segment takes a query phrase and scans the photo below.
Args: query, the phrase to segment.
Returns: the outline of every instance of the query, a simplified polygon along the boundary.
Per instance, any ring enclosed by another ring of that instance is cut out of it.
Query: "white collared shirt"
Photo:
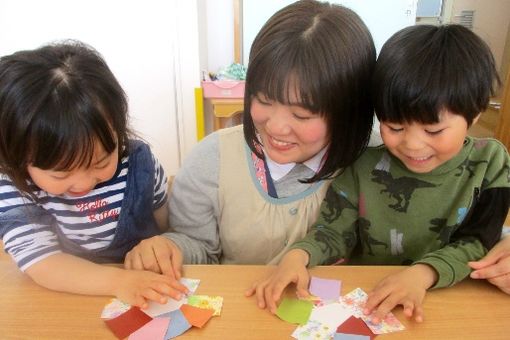
[[[265,151],[264,152],[268,168],[273,181],[277,181],[282,178],[290,172],[294,167],[297,163],[289,163],[281,164],[277,163],[269,158]],[[303,164],[316,173],[318,172],[322,164],[322,160],[325,153],[326,153],[327,147],[324,147],[323,149],[310,159],[302,163]]]

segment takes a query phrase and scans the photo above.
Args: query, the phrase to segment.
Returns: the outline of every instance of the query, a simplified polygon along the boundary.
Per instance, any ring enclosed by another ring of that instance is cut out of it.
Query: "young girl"
[[[469,261],[480,260],[499,239],[510,204],[510,157],[502,144],[492,139],[476,139],[467,136],[467,130],[487,107],[498,78],[493,57],[487,45],[469,29],[459,25],[435,26],[418,24],[399,31],[386,42],[380,52],[374,74],[374,101],[384,146],[368,149],[357,161],[333,181],[322,205],[318,220],[304,239],[295,243],[269,278],[254,284],[259,307],[267,307],[273,312],[284,288],[291,282],[296,282],[299,294],[306,296],[309,275],[305,267],[342,262],[357,265],[408,265],[405,269],[381,280],[368,296],[365,313],[375,312],[373,321],[378,322],[397,305],[402,305],[405,315],[419,322],[423,321],[422,303],[428,289],[452,286],[470,274]]]
[[[144,241],[129,253],[125,263],[128,268],[151,268],[164,273],[179,269],[182,260],[187,263],[212,263],[261,264],[276,263],[292,243],[304,236],[315,219],[331,178],[337,170],[351,164],[360,154],[368,142],[371,131],[373,115],[369,86],[375,59],[375,48],[368,29],[354,12],[341,6],[315,1],[298,1],[284,8],[272,16],[257,35],[251,48],[245,95],[244,126],[221,130],[205,138],[192,152],[175,178],[170,199],[170,224],[173,232]]]
[[[83,294],[113,295],[131,304],[145,307],[148,300],[164,302],[167,294],[175,298],[186,289],[174,279],[150,272],[134,271],[96,264],[108,262],[121,262],[127,252],[142,239],[158,234],[167,228],[167,180],[162,168],[145,143],[129,139],[127,123],[127,102],[124,92],[100,55],[91,48],[78,42],[68,42],[16,53],[0,58],[0,211],[0,233],[5,249],[23,271],[39,284],[50,289]]]

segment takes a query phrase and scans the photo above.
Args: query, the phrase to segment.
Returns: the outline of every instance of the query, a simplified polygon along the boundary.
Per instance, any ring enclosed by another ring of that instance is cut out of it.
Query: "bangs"
[[[285,105],[298,105],[314,113],[323,114],[330,111],[331,104],[325,94],[331,92],[331,87],[327,78],[321,76],[332,72],[320,69],[313,69],[307,65],[321,65],[322,63],[318,61],[319,57],[313,53],[307,53],[302,50],[311,48],[304,44],[298,46],[294,43],[288,46],[274,47],[272,50],[266,49],[267,56],[259,56],[250,67],[258,72],[252,72],[246,83],[247,87],[246,91],[250,97],[256,96],[262,94],[271,100],[276,101]]]
[[[28,143],[30,152],[29,161],[33,166],[46,170],[69,171],[79,167],[91,167],[97,143],[101,144],[104,150],[109,154],[113,152],[117,146],[117,137],[105,115],[92,107],[88,112],[78,115],[74,113],[51,114],[50,111],[42,114],[47,118],[38,120],[31,128],[32,132],[26,133],[30,138]]]

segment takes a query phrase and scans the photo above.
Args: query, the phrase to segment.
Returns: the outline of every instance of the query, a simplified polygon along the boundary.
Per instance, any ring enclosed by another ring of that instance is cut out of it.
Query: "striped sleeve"
[[[168,179],[162,166],[154,155],[152,157],[154,162],[155,170],[155,177],[154,196],[154,200],[153,205],[155,210],[162,206],[162,205],[166,203],[168,195]]]
[[[36,205],[30,198],[24,196],[15,188],[10,180],[3,175],[0,178],[0,233],[4,246],[4,250],[11,255],[21,270],[24,271],[29,267],[34,264],[53,254],[61,252],[56,234],[53,227],[54,221],[53,217],[41,208]]]

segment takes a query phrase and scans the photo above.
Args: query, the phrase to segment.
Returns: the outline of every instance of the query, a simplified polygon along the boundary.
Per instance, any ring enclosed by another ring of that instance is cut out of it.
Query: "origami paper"
[[[365,335],[370,337],[370,339],[374,339],[377,335],[373,333],[363,320],[359,318],[352,316],[340,325],[337,329],[337,333],[345,333],[352,334]]]
[[[164,314],[163,317],[170,317],[170,322],[167,331],[164,337],[165,340],[169,339],[174,338],[182,334],[192,327],[183,314],[180,310],[174,310],[174,311]]]
[[[141,311],[138,307],[132,307],[126,312],[112,319],[106,320],[105,321],[106,324],[119,339],[123,339],[143,326],[152,320],[152,318],[146,314]]]
[[[193,306],[185,304],[180,307],[180,309],[184,316],[191,325],[200,328],[212,317],[214,313],[214,309],[206,309]]]
[[[177,310],[184,304],[188,301],[188,296],[184,296],[179,300],[175,300],[171,298],[168,299],[167,303],[163,304],[154,301],[150,301],[147,309],[143,310],[143,312],[152,317],[155,317],[172,311]],[[201,280],[197,279],[181,278],[180,282],[187,287],[189,291],[188,295],[193,294],[197,288]]]
[[[310,316],[313,306],[313,304],[309,301],[294,299],[284,298],[278,307],[276,314],[279,317],[283,320],[291,323],[303,325],[306,324]]]
[[[324,279],[316,277],[311,277],[310,286],[309,290],[311,294],[320,298],[323,300],[333,300],[337,301],[340,297],[341,285],[341,281],[338,280]]]
[[[335,340],[369,340],[370,338],[370,337],[363,335],[352,334],[340,333],[336,333],[333,338]]]
[[[182,284],[188,288],[189,292],[187,295],[193,295],[197,288],[200,283],[200,279],[182,278],[181,277],[180,281]]]
[[[188,297],[187,303],[192,306],[199,307],[197,308],[213,309],[214,311],[213,316],[217,316],[221,314],[223,299],[222,297],[218,296],[197,295],[193,295]]]
[[[371,321],[372,315],[373,314],[361,316],[362,320],[366,323],[373,333],[378,334],[382,334],[394,332],[404,330],[405,328],[397,318],[390,312],[380,323],[376,324]]]
[[[335,329],[331,329],[329,326],[321,324],[321,323],[315,320],[310,320],[304,325],[298,326],[292,334],[292,338],[293,337],[300,340],[312,340],[331,339],[335,332]]]
[[[154,340],[164,340],[165,335],[169,326],[170,318],[155,318],[149,322],[142,327],[137,330],[129,336],[128,340],[145,340],[149,339]]]
[[[102,312],[101,317],[103,319],[111,319],[116,317],[124,313],[130,309],[131,307],[132,306],[122,301],[115,298],[112,298],[109,302],[104,308]]]
[[[310,316],[310,320],[314,320],[319,322],[324,325],[326,325],[335,332],[340,325],[352,316],[351,310],[345,307],[341,304],[337,302],[332,302],[334,303],[327,304],[313,308]]]
[[[374,334],[381,334],[404,330],[405,328],[395,316],[391,312],[387,315],[385,319],[378,324],[374,324],[371,320],[374,314],[366,315],[363,312],[364,306],[368,296],[361,288],[357,288],[341,298],[341,304],[352,310],[354,316],[361,318]]]

